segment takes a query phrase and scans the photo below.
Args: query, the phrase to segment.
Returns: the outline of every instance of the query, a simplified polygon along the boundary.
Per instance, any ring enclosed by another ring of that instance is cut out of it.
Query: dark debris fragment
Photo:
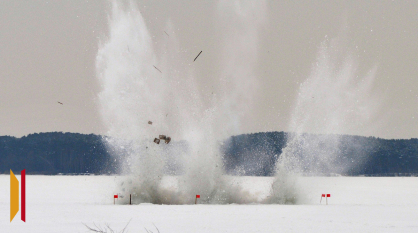
[[[161,73],[163,72],[155,66],[153,65],[155,69],[159,71]]]
[[[199,53],[195,58],[193,62],[199,57],[202,52],[201,50]]]

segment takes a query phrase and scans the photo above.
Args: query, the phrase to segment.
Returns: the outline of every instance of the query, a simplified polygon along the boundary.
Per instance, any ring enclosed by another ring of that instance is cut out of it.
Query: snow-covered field
[[[113,205],[113,194],[121,177],[103,176],[27,176],[27,223],[20,222],[20,212],[10,224],[9,207],[9,175],[0,175],[0,232],[89,232],[83,224],[103,226],[108,223],[112,229],[120,231],[129,221],[128,232],[146,232],[145,228],[156,233],[155,225],[161,233],[192,232],[333,232],[418,232],[418,177],[390,177],[386,178],[368,177],[301,177],[299,183],[302,191],[305,195],[307,204],[293,205],[263,205],[259,204],[245,205],[154,205],[150,204],[132,205]],[[244,188],[261,198],[268,194],[272,178],[258,177],[240,177],[236,179]],[[330,193],[329,205],[319,204],[321,193]],[[169,177],[165,179],[168,186],[174,179]]]

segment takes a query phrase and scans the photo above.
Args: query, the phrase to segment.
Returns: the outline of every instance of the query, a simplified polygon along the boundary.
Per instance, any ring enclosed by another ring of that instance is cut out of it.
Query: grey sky
[[[266,21],[259,29],[258,59],[255,68],[259,83],[259,90],[255,93],[252,113],[242,119],[242,133],[265,131],[285,131],[289,129],[290,116],[296,100],[298,87],[310,74],[321,44],[327,38],[341,37],[344,41],[344,50],[354,56],[359,64],[359,75],[377,66],[376,75],[371,93],[379,97],[380,108],[375,112],[377,127],[348,133],[389,138],[418,138],[418,1],[356,1],[269,1],[265,16],[254,15],[254,20],[266,16]],[[106,132],[97,107],[97,95],[100,89],[95,73],[95,60],[99,41],[108,33],[107,16],[111,6],[107,1],[0,1],[0,135],[20,136],[36,132],[58,131],[102,134]],[[201,89],[216,92],[219,84],[221,44],[228,33],[228,17],[216,17],[218,4],[214,1],[136,1],[155,42],[154,46],[159,52],[158,43],[165,35],[163,31],[169,20],[173,26],[183,52],[193,60],[199,51],[204,50],[194,68]]]

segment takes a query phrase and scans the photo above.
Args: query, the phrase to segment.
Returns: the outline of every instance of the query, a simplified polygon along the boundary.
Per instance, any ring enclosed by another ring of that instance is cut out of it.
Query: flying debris
[[[167,137],[165,140],[166,145],[167,144],[171,141],[171,137]]]
[[[201,50],[199,53],[194,60],[194,61],[199,57],[202,52]]]
[[[165,31],[164,32],[169,38],[169,34]]]
[[[148,121],[148,124],[151,125],[152,125],[153,122],[152,121]]]
[[[159,144],[161,140],[164,140],[165,142],[165,144],[169,144],[171,140],[171,137],[167,137],[166,135],[159,135],[159,138],[155,138],[154,141],[154,143]]]
[[[60,102],[59,102],[58,103],[62,105],[64,104]]]
[[[157,67],[153,65],[155,69],[156,69],[161,73],[163,72],[157,68]]]

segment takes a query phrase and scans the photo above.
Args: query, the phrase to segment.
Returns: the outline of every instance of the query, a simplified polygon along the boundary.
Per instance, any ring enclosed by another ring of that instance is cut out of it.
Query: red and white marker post
[[[197,199],[200,198],[200,195],[196,195],[195,202],[196,205],[197,203]]]
[[[325,197],[326,199],[326,204],[328,204],[327,199],[329,197],[331,197],[331,194],[322,194],[321,196],[320,203],[320,205],[322,201],[322,197]]]
[[[115,199],[118,199],[118,195],[114,195],[114,206],[115,204]]]

